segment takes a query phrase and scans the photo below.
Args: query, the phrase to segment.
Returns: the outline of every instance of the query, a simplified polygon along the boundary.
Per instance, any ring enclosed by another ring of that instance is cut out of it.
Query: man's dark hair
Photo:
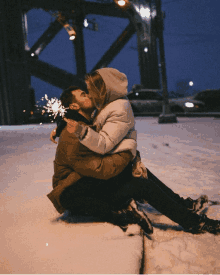
[[[61,95],[60,98],[62,105],[66,108],[68,108],[71,103],[76,102],[75,96],[72,94],[72,90],[73,91],[81,89],[77,86],[70,86],[70,87],[64,90]]]

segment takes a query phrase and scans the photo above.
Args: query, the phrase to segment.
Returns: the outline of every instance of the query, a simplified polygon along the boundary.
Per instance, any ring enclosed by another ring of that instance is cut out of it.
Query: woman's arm
[[[80,143],[82,144],[94,152],[98,153],[103,155],[111,151],[115,146],[119,144],[122,140],[134,126],[134,118],[132,110],[129,101],[125,100],[120,100],[120,99],[113,102],[110,107],[110,104],[105,107],[106,108],[105,112],[108,113],[105,120],[101,130],[98,133],[87,126],[78,124],[78,123],[71,120],[65,120],[67,123],[67,129],[70,133],[74,133],[79,139]]]

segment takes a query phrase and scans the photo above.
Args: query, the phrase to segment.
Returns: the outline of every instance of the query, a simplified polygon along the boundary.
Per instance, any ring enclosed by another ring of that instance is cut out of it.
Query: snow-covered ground
[[[59,216],[52,204],[46,196],[52,189],[53,162],[55,154],[56,145],[50,142],[49,135],[55,124],[44,124],[40,125],[0,126],[0,198],[1,202],[0,209],[1,213],[0,230],[1,235],[0,258],[0,273],[72,273],[73,267],[78,262],[79,269],[75,269],[75,273],[82,273],[84,251],[81,243],[86,239],[84,235],[76,235],[77,225],[73,227],[56,222]],[[136,127],[138,134],[138,148],[141,153],[142,161],[153,173],[176,192],[185,197],[190,196],[195,199],[201,194],[206,194],[212,199],[220,201],[220,176],[219,172],[220,162],[220,119],[208,118],[178,118],[179,123],[171,124],[158,124],[158,119],[149,117],[136,117]],[[216,207],[216,212],[212,212],[212,216],[219,219],[219,214]],[[81,237],[76,250],[76,236]],[[86,226],[85,235],[90,233]],[[104,250],[106,244],[102,244]],[[77,261],[72,262],[76,257]],[[106,227],[108,232],[110,227]]]
[[[136,119],[136,128],[138,132],[138,148],[141,153],[142,160],[149,169],[165,183],[175,191],[179,193],[183,196],[189,196],[196,197],[205,192],[210,198],[220,200],[220,145],[220,119],[210,118],[178,118],[178,123],[170,124],[158,124],[157,118],[145,118],[141,117]]]
[[[150,117],[136,117],[136,127],[138,135],[138,149],[141,153],[142,160],[146,166],[157,176],[169,186],[184,196],[191,195],[197,196],[202,193],[206,193],[213,198],[219,198],[220,168],[220,119],[212,118],[178,118],[178,123],[168,124],[158,124],[158,119]],[[19,165],[19,157],[23,156],[26,161],[26,165],[34,165],[40,174],[42,179],[45,178],[49,180],[53,172],[52,162],[54,157],[56,146],[49,141],[49,134],[56,124],[45,124],[39,125],[35,124],[33,125],[9,126],[0,126],[0,150],[1,160],[0,173],[2,179],[0,189],[2,192],[11,182],[7,175],[10,174],[10,178],[18,179],[21,174],[22,169]],[[45,167],[50,167],[49,171],[45,171]],[[35,159],[31,158],[34,150]],[[40,152],[36,159],[36,152]],[[12,169],[16,164],[16,170]]]

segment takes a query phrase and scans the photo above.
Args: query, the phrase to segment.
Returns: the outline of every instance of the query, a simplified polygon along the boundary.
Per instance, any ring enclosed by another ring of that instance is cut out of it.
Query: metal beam
[[[25,10],[29,10],[34,8],[39,9],[43,9],[55,11],[59,10],[60,11],[69,10],[73,10],[77,4],[77,2],[82,1],[80,0],[40,0],[21,0],[22,4],[22,6]]]
[[[79,3],[79,5],[77,9],[74,11],[76,12],[76,16],[73,16],[73,23],[75,23],[76,39],[73,41],[75,53],[76,66],[77,70],[77,76],[83,79],[86,73],[86,59],[85,54],[84,39],[83,30],[84,26],[85,10],[85,6],[83,3]]]
[[[43,34],[32,47],[30,50],[30,53],[38,56],[45,48],[53,39],[56,35],[63,27],[56,19],[54,22],[52,22],[48,28]]]
[[[129,24],[125,29],[119,36],[109,49],[103,56],[100,60],[94,67],[92,70],[92,71],[96,70],[100,68],[106,67],[121,50],[129,40],[135,32],[135,28],[133,24],[131,23],[129,23]]]
[[[86,14],[96,14],[106,16],[110,16],[124,18],[128,18],[128,14],[126,13],[126,9],[123,9],[114,3],[105,3],[107,4],[102,3],[86,2],[85,5],[85,10]]]
[[[31,75],[32,75],[38,78],[59,88],[64,89],[72,85],[77,85],[75,86],[82,84],[82,80],[80,80],[78,76],[72,74],[66,71],[51,65],[45,62],[41,61],[36,58],[31,58],[31,56],[28,60],[28,65]]]
[[[141,79],[141,83],[145,88],[152,89],[160,89],[160,79],[159,74],[157,50],[158,48],[157,43],[157,39],[155,21],[155,16],[156,12],[155,9],[154,0],[148,0],[141,6],[139,2],[134,0],[130,0],[131,8],[128,12],[131,22],[133,22],[137,32],[138,55],[139,59],[139,67]],[[141,15],[141,8],[144,8],[146,11],[145,16]]]
[[[1,40],[2,38],[0,59],[1,67],[0,84],[1,100],[1,104],[3,108],[4,116],[0,118],[1,124],[22,124],[26,118],[31,109],[29,89],[30,81],[27,65],[25,51],[25,46],[23,30],[23,17],[20,0],[13,0],[9,1],[5,0],[0,0],[0,18]]]
[[[114,3],[102,3],[88,2],[80,0],[46,0],[48,1],[42,0],[22,0],[22,5],[25,10],[29,10],[35,8],[41,8],[47,10],[58,11],[56,10],[63,11],[71,11],[77,9],[79,3],[83,3],[85,6],[85,10],[86,14],[97,14],[107,16],[113,16],[117,17],[126,18],[128,17],[125,11],[123,10],[118,6]]]

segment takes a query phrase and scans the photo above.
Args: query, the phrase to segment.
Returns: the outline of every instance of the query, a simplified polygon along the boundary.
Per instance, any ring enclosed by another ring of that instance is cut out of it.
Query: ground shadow
[[[62,221],[68,223],[88,223],[101,222],[105,222],[105,221],[100,219],[100,218],[92,216],[73,215],[72,215],[67,209],[62,215],[54,219],[52,222],[57,222]]]
[[[170,230],[175,231],[184,231],[184,229],[179,225],[171,225],[167,224],[155,223],[152,222],[152,226],[156,228],[160,229],[164,231]]]
[[[147,203],[145,203],[137,202],[138,209],[142,211],[157,215],[162,215],[162,214],[149,204]]]

